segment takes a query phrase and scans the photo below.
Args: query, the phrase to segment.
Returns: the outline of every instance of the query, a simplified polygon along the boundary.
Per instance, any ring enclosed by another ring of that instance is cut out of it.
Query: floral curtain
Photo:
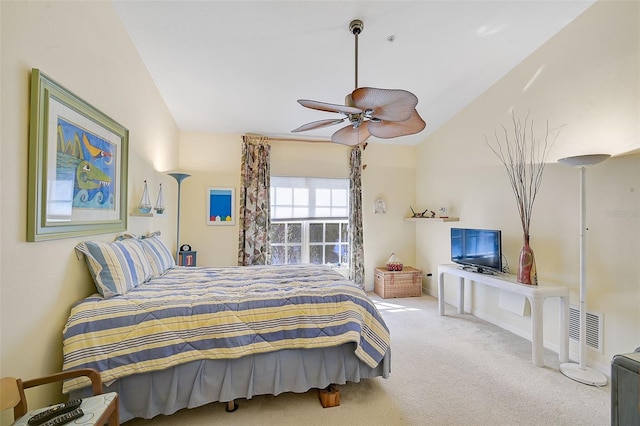
[[[270,214],[270,201],[269,197],[270,185],[270,146],[268,138],[260,136],[254,136],[244,135],[243,140],[241,171],[241,176],[239,222],[239,238],[238,265],[242,266],[251,265],[261,265],[270,264],[271,258],[269,240]]]
[[[361,158],[362,150],[360,146],[356,146],[351,150],[350,167],[350,180],[349,233],[350,261],[350,266],[349,277],[357,284],[364,288],[364,257],[363,234],[362,203],[362,189],[361,180],[362,162]]]

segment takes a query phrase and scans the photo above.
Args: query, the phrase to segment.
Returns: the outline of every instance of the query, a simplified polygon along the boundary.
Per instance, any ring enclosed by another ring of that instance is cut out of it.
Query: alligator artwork
[[[59,117],[57,129],[56,168],[56,180],[59,184],[63,182],[69,183],[65,186],[70,189],[73,180],[72,205],[74,209],[91,209],[114,210],[115,195],[111,188],[116,186],[112,184],[115,178],[114,154],[116,145],[94,134]]]

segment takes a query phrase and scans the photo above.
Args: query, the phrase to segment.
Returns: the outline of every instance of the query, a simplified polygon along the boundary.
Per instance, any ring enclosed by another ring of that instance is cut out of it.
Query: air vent
[[[596,313],[587,311],[586,316],[586,347],[603,354],[602,336],[603,316],[601,313]],[[569,323],[569,338],[579,343],[580,327],[580,314],[579,307],[572,305],[570,306]]]

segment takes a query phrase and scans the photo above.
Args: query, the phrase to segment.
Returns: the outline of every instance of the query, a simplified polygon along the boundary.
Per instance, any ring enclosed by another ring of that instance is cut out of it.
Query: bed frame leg
[[[228,413],[236,411],[238,408],[238,404],[236,404],[234,400],[227,402],[227,405],[225,409]]]

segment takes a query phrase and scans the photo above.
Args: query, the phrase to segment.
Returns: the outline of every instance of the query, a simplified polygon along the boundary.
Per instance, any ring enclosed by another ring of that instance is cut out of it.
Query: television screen
[[[479,272],[485,272],[485,269],[501,272],[502,268],[501,235],[501,231],[497,230],[457,228],[451,228],[451,260],[456,263],[474,268]]]

